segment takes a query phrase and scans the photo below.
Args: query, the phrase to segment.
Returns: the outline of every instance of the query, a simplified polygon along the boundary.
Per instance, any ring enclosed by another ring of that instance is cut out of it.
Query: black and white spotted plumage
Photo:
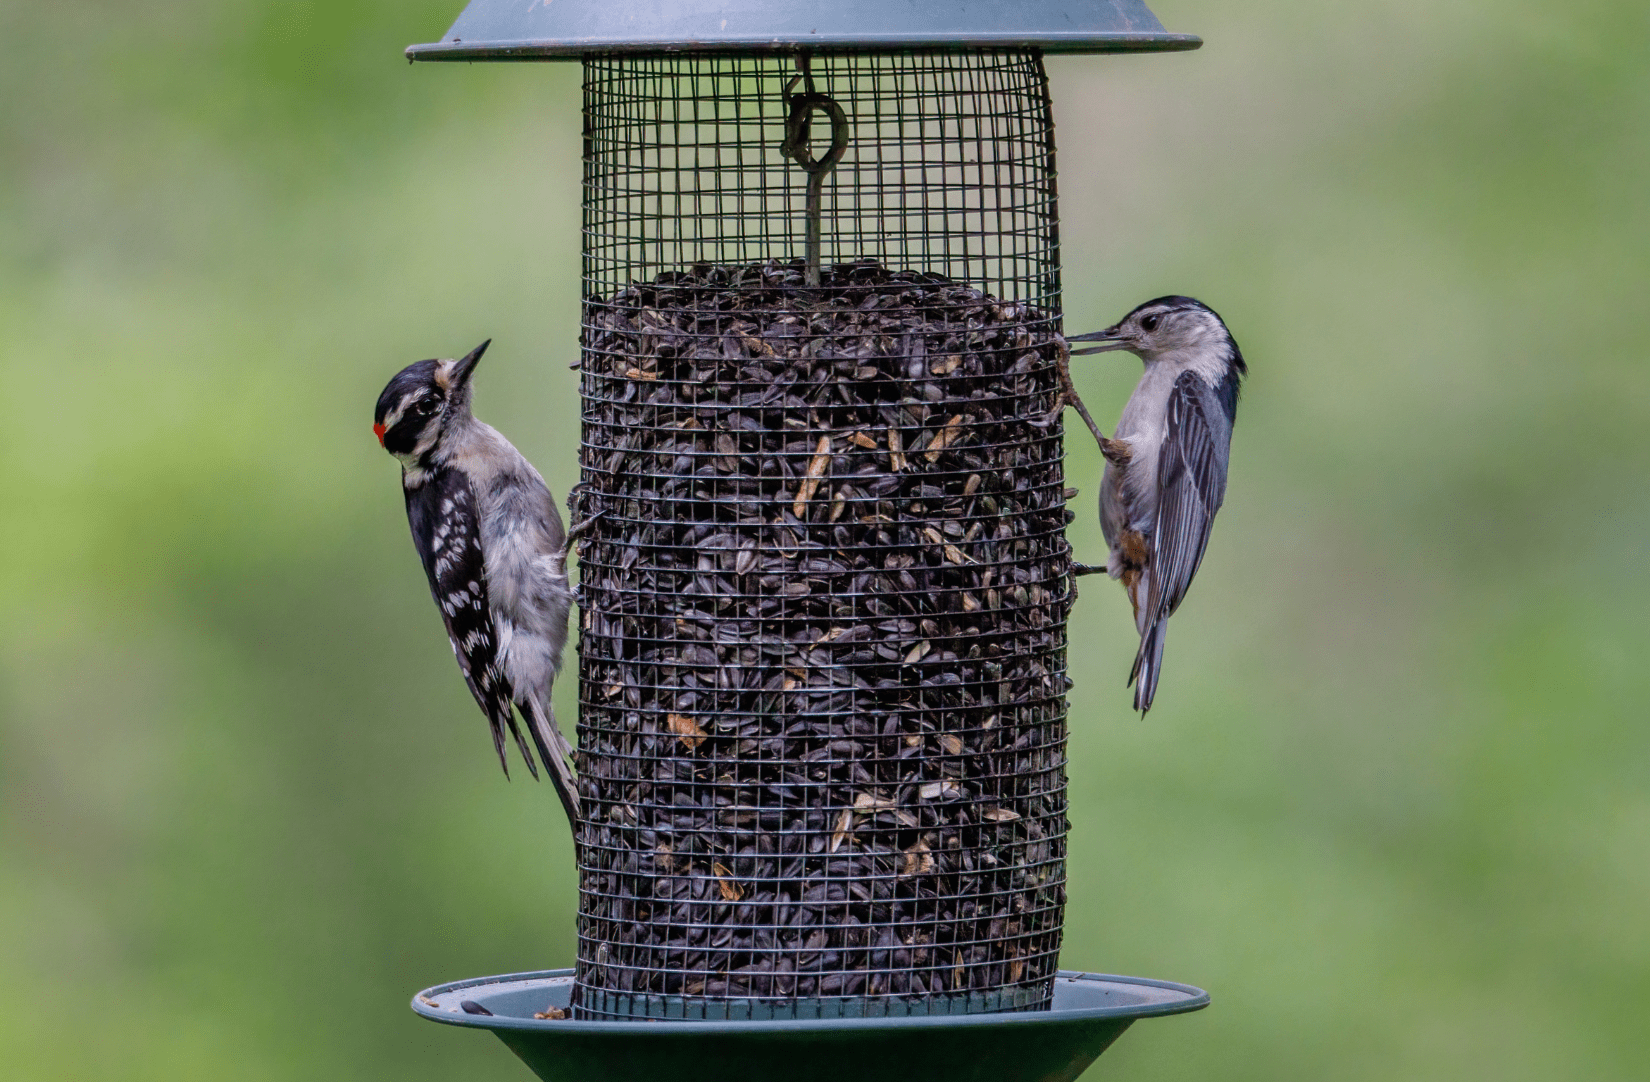
[[[1069,341],[1105,343],[1080,353],[1123,349],[1140,356],[1146,368],[1110,439],[1101,439],[1107,465],[1100,495],[1101,524],[1110,549],[1106,572],[1123,582],[1134,608],[1140,644],[1128,681],[1135,686],[1134,706],[1144,714],[1153,704],[1160,676],[1168,621],[1184,599],[1206,551],[1213,523],[1225,497],[1231,439],[1241,382],[1248,369],[1237,345],[1217,313],[1190,297],[1168,296],[1144,303],[1106,331],[1074,337]]]
[[[538,775],[534,760],[518,728],[508,679],[498,661],[498,636],[489,601],[475,498],[467,480],[454,471],[444,469],[417,488],[405,489],[406,507],[414,541],[426,571],[432,596],[440,610],[458,665],[475,700],[488,719],[495,748],[507,776],[509,770],[503,734],[508,727],[532,775]]]
[[[541,477],[502,435],[473,417],[470,410],[470,378],[487,342],[461,360],[421,361],[396,374],[379,398],[373,427],[385,447],[402,463],[405,504],[414,541],[465,681],[489,723],[495,749],[508,777],[507,729],[534,777],[539,776],[533,753],[517,724],[517,710],[575,829],[578,817],[577,785],[568,761],[574,752],[555,724],[550,692],[561,661],[572,597],[564,567],[568,541],[553,500]]]

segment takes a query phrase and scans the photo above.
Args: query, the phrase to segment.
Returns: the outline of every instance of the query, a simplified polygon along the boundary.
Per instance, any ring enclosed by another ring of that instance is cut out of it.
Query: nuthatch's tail
[[[1140,645],[1128,682],[1135,687],[1134,707],[1144,716],[1152,706],[1161,671],[1162,656],[1166,638],[1168,618],[1164,614],[1153,621],[1142,636]]]
[[[575,751],[555,723],[553,707],[547,698],[542,702],[535,696],[529,696],[525,702],[518,705],[529,721],[529,728],[547,773],[564,807],[576,837],[579,823],[579,802],[576,779],[569,761]]]

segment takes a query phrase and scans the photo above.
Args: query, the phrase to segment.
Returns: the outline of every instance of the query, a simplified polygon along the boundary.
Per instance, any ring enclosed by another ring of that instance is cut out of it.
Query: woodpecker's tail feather
[[[530,730],[549,777],[557,792],[576,835],[579,821],[579,802],[576,779],[568,760],[573,754],[573,748],[556,725],[552,706],[547,700],[541,703],[534,697],[530,697],[519,706],[528,720]]]
[[[533,779],[538,781],[539,773],[533,755],[518,725],[514,713],[509,711],[506,705],[505,717],[516,745]]]
[[[499,702],[488,715],[489,725],[496,753],[506,778],[510,780],[509,761],[505,741],[505,731],[507,727],[534,780],[538,779],[537,765],[507,700]]]
[[[504,738],[504,727],[500,719],[494,713],[489,713],[488,718],[491,735],[495,750],[506,778],[508,781],[510,776]]]
[[[1167,617],[1159,617],[1143,636],[1128,682],[1135,687],[1134,707],[1144,716],[1151,708],[1159,680],[1168,622]]]

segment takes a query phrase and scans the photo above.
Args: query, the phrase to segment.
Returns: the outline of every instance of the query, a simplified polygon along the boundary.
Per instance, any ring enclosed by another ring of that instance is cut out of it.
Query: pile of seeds
[[[1012,1009],[1047,1005],[1054,973],[1064,904],[1066,617],[1072,596],[1059,427],[1041,427],[1057,390],[1050,319],[939,276],[858,263],[827,268],[820,289],[806,290],[798,263],[697,267],[586,302],[582,366],[583,441],[579,517],[603,513],[583,551],[580,660],[581,882],[578,1007],[586,1017],[722,1017]]]

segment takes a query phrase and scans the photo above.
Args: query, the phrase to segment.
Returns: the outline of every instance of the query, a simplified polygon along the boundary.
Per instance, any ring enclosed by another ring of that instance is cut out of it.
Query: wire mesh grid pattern
[[[1065,621],[1072,597],[1060,425],[1042,425],[1054,405],[1058,275],[1052,132],[1045,76],[1035,52],[811,58],[749,57],[586,58],[585,229],[580,518],[600,514],[581,559],[579,1012],[589,1017],[791,1017],[1033,1009],[1051,996],[1065,896]],[[808,171],[831,133],[822,114],[846,120],[847,144],[819,190],[818,267],[809,267]]]
[[[1005,300],[1026,300],[1049,312],[1058,311],[1058,247],[1052,117],[1041,57],[1019,52],[816,57],[808,64],[814,86],[841,106],[851,122],[853,144],[824,187],[825,258],[832,263],[872,258],[892,267],[916,267],[977,285]],[[588,58],[584,65],[585,168],[584,281],[587,296],[607,296],[624,285],[703,261],[730,264],[802,257],[803,175],[781,152],[789,104],[785,90],[798,71],[790,57],[731,58]]]

